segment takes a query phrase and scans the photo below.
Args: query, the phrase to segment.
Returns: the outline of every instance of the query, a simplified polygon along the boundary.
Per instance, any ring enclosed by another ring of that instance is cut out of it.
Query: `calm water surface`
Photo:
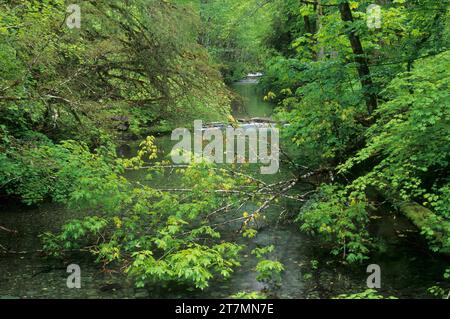
[[[0,298],[172,298],[176,297],[201,298],[224,298],[241,291],[261,290],[266,288],[256,280],[255,267],[256,261],[249,252],[252,248],[272,244],[276,246],[275,256],[285,265],[281,286],[271,288],[270,295],[277,298],[328,298],[344,293],[362,292],[366,289],[366,266],[372,263],[380,264],[382,271],[382,294],[405,298],[423,298],[430,297],[426,290],[440,281],[446,265],[445,261],[431,254],[423,241],[408,221],[392,212],[389,207],[380,207],[370,229],[380,243],[381,250],[363,264],[350,267],[344,267],[331,258],[327,252],[319,247],[317,240],[300,233],[298,226],[290,222],[298,209],[295,203],[282,202],[266,211],[267,221],[254,239],[245,241],[236,234],[237,225],[230,225],[223,230],[225,239],[235,239],[247,245],[241,265],[230,280],[219,280],[212,282],[209,288],[201,291],[175,286],[164,287],[156,286],[138,290],[122,275],[115,273],[103,273],[93,262],[89,256],[74,256],[63,262],[43,257],[39,252],[41,248],[38,235],[46,231],[57,231],[66,220],[77,216],[62,207],[52,204],[45,204],[38,208],[26,208],[0,202],[0,224],[19,232],[15,236],[0,231],[0,244],[16,252],[12,254],[0,254]],[[241,82],[233,85],[233,89],[243,97],[243,106],[234,110],[234,118],[271,117],[273,110],[272,104],[263,102],[255,83]],[[82,289],[67,289],[66,284],[66,266],[72,263],[80,264],[82,271]],[[268,177],[270,181],[286,179],[292,175],[289,168],[282,166],[279,174]],[[168,137],[159,137],[158,143],[162,152],[170,150],[173,144]],[[176,185],[176,177],[169,177],[152,182],[166,187]],[[130,172],[127,177],[132,180],[143,180],[145,172]],[[131,155],[136,149],[135,145],[123,145],[121,153]],[[250,202],[243,210],[249,211],[256,206]],[[282,211],[286,212],[280,217]]]

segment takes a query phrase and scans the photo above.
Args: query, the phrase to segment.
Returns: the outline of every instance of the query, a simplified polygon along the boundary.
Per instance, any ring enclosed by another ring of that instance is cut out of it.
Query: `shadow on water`
[[[39,252],[41,248],[38,237],[42,232],[58,230],[65,221],[76,216],[62,207],[49,203],[38,208],[28,208],[8,205],[0,206],[0,218],[2,225],[19,232],[13,235],[0,231],[0,244],[17,252],[12,254],[0,254],[0,297],[5,298],[171,298],[179,297],[194,298],[224,298],[241,291],[252,291],[266,289],[256,278],[255,266],[257,261],[249,252],[254,248],[273,244],[276,248],[274,256],[284,264],[285,269],[280,287],[269,292],[273,298],[328,298],[344,293],[354,293],[366,290],[366,266],[373,263],[380,264],[382,271],[382,294],[407,298],[428,298],[427,289],[441,280],[446,263],[426,250],[426,245],[408,221],[394,213],[390,207],[381,206],[371,226],[371,232],[378,240],[380,250],[363,264],[345,268],[325,251],[317,240],[300,233],[298,225],[291,222],[298,209],[297,204],[282,201],[277,206],[273,206],[266,212],[267,220],[260,228],[257,236],[250,241],[237,234],[238,224],[227,225],[222,231],[225,239],[233,239],[246,245],[241,265],[229,280],[215,280],[204,292],[174,285],[166,287],[150,287],[146,289],[137,289],[122,275],[115,273],[102,273],[91,257],[84,255],[75,256],[62,262],[44,258]],[[244,107],[234,111],[235,118],[270,117],[273,111],[273,106],[263,101],[254,81],[243,81],[233,85],[233,89],[243,97]],[[82,289],[67,289],[66,284],[67,275],[65,266],[75,262],[82,268]],[[152,181],[152,185],[168,186],[176,184],[178,177],[171,175]],[[156,143],[166,155],[173,145],[169,137],[159,137]],[[125,145],[118,150],[124,157],[131,156],[136,150],[136,145]],[[270,177],[272,181],[290,176],[289,168],[281,166],[280,173]],[[145,173],[136,171],[127,173],[127,178],[134,180],[143,180]],[[241,210],[252,210],[250,203]]]

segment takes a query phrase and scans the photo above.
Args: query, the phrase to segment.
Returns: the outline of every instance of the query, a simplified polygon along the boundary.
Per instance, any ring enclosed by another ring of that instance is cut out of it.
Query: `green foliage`
[[[144,1],[138,0],[133,2],[109,1],[82,2],[83,26],[79,30],[62,27],[67,11],[63,1],[29,2],[22,7],[10,1],[1,4],[0,43],[0,54],[2,58],[2,77],[0,81],[0,108],[5,115],[1,122],[20,131],[26,128],[43,132],[53,138],[66,139],[77,134],[81,141],[91,142],[99,131],[112,131],[117,125],[113,117],[128,118],[138,132],[146,125],[160,125],[162,121],[170,121],[172,125],[180,124],[180,116],[186,120],[201,115],[208,119],[225,118],[228,113],[229,102],[228,93],[217,70],[210,65],[207,51],[196,42],[200,22],[197,14],[184,5],[176,5],[160,0]]]
[[[281,274],[284,270],[284,265],[280,262],[275,260],[265,259],[266,256],[274,252],[275,248],[272,244],[269,246],[256,248],[251,252],[259,261],[256,267],[257,275],[256,279],[261,282],[272,285],[276,285],[280,284],[281,280]]]
[[[267,297],[264,293],[257,291],[253,291],[255,292],[239,292],[229,297],[232,299],[255,299],[253,300],[260,299],[267,299]]]
[[[444,273],[443,277],[447,287],[443,289],[444,285],[440,284],[428,288],[428,292],[434,296],[439,298],[448,299],[450,298],[450,292],[448,283],[450,282],[450,268],[447,268]]]
[[[364,291],[364,292],[352,294],[343,294],[336,297],[333,299],[397,299],[397,298],[391,296],[387,298],[380,294],[376,290],[372,289],[368,289]]]
[[[147,131],[166,132],[193,119],[224,120],[229,115],[230,95],[222,80],[234,81],[247,72],[265,69],[261,85],[268,100],[278,104],[277,118],[286,123],[281,131],[294,153],[293,164],[316,172],[333,171],[333,184],[324,183],[300,210],[297,220],[302,231],[319,236],[334,255],[341,256],[347,264],[366,260],[370,246],[367,189],[379,190],[394,201],[414,201],[432,210],[420,232],[429,239],[432,250],[450,249],[450,186],[448,174],[450,151],[449,86],[449,13],[447,1],[385,1],[382,5],[382,28],[368,28],[366,10],[373,0],[348,1],[351,19],[344,21],[342,7],[326,0],[314,5],[309,1],[284,0],[262,1],[217,0],[200,2],[188,0],[82,1],[83,14],[82,29],[65,28],[66,2],[60,0],[42,1],[2,1],[0,8],[0,192],[31,205],[48,199],[86,213],[86,217],[67,222],[58,233],[42,234],[45,252],[58,256],[81,250],[91,252],[103,266],[124,270],[139,287],[156,283],[176,282],[204,289],[216,277],[228,278],[239,264],[240,244],[222,239],[221,224],[214,223],[210,215],[220,207],[237,204],[241,195],[226,190],[243,187],[247,193],[257,189],[251,182],[205,162],[178,169],[181,192],[162,191],[148,184],[131,183],[122,176],[126,170],[140,170],[156,159],[155,139],[148,137],[135,158],[120,161],[114,154],[114,143],[122,130],[137,136]],[[284,268],[280,261],[265,259],[276,250],[272,246],[255,249],[257,279],[265,283],[279,283]],[[374,289],[337,297],[352,299],[383,299]],[[258,232],[247,225],[255,217],[245,212],[242,236],[251,240]],[[372,112],[367,109],[367,96],[376,98],[377,108]],[[263,294],[240,292],[235,298],[260,298]],[[156,165],[147,174],[147,181],[164,171]],[[445,297],[445,288],[435,286],[430,292]],[[252,200],[258,201],[264,195],[253,195]],[[354,55],[356,46],[363,53]]]
[[[350,75],[348,67],[343,67],[333,61],[311,63],[306,71],[299,73],[303,80],[308,82],[297,89],[293,97],[287,97],[280,105],[279,116],[281,120],[288,121],[291,125],[286,128],[283,133],[286,138],[294,143],[303,152],[298,162],[309,163],[313,168],[326,164],[333,164],[342,160],[354,145],[362,131],[362,127],[355,119],[356,115],[364,111],[359,105],[359,96],[352,93],[352,83],[347,81]]]
[[[105,148],[99,148],[96,153],[91,153],[85,144],[72,141],[66,141],[56,145],[43,138],[43,144],[36,147],[33,141],[27,143],[8,137],[10,142],[0,146],[4,151],[0,157],[0,184],[7,193],[19,196],[23,202],[29,205],[39,203],[48,198],[56,202],[66,204],[74,208],[73,202],[88,202],[91,207],[101,203],[105,208],[114,209],[122,199],[120,193],[125,184],[118,174],[122,173],[114,168],[112,157],[115,153]],[[122,181],[123,185],[118,184]]]
[[[324,184],[314,196],[302,207],[298,216],[297,221],[301,222],[301,230],[312,235],[319,235],[327,243],[331,246],[331,253],[334,255],[341,255],[344,260],[349,263],[360,262],[366,259],[369,251],[370,239],[366,228],[369,221],[367,207],[364,198],[349,197],[346,190],[338,186],[328,185]]]
[[[268,246],[259,248],[255,248],[251,253],[257,257],[258,259],[263,258],[264,256],[273,252],[275,248],[273,245]]]
[[[360,150],[356,156],[350,159],[341,168],[343,172],[355,165],[372,158],[376,158],[378,162],[369,173],[360,177],[354,181],[352,187],[360,192],[370,185],[397,194],[403,200],[416,200],[420,203],[433,209],[438,215],[438,220],[430,221],[432,228],[424,231],[432,239],[434,231],[440,230],[450,239],[450,204],[448,200],[448,178],[447,174],[449,165],[450,143],[450,119],[448,109],[450,98],[448,94],[450,79],[448,72],[450,65],[450,54],[446,52],[435,57],[418,62],[412,72],[401,74],[390,83],[384,94],[390,99],[377,110],[377,121],[367,132],[367,146]]]
[[[377,123],[371,127],[367,133],[368,145],[346,163],[342,169],[348,169],[353,165],[375,156],[382,159],[369,175],[363,179],[371,178],[371,182],[382,188],[388,185],[400,194],[403,199],[410,199],[424,194],[426,190],[421,187],[426,173],[433,169],[437,172],[444,171],[448,167],[449,143],[449,131],[450,121],[448,107],[450,100],[447,90],[450,83],[450,77],[447,72],[450,65],[450,53],[444,53],[435,57],[417,64],[412,72],[400,75],[390,83],[385,93],[389,101],[381,105],[377,112]]]
[[[318,235],[330,244],[333,254],[342,254],[348,262],[363,260],[368,252],[366,192],[368,188],[379,190],[393,200],[416,201],[436,212],[421,230],[430,240],[432,250],[447,249],[449,235],[436,241],[436,234],[449,234],[448,170],[449,150],[449,70],[448,2],[422,1],[418,2],[402,1],[381,4],[382,16],[380,29],[368,29],[366,9],[373,2],[363,0],[349,2],[351,21],[344,21],[340,8],[323,1],[323,6],[291,0],[279,0],[275,2],[277,9],[272,22],[272,31],[267,34],[265,43],[272,55],[266,64],[265,75],[260,84],[267,94],[266,99],[278,103],[278,118],[287,123],[281,134],[295,145],[289,149],[297,166],[320,170],[324,168],[339,169],[337,178],[344,188],[325,186],[302,209],[298,220],[303,223],[302,230]],[[365,106],[368,94],[376,95],[378,108],[370,115]],[[355,44],[358,40],[361,44],[362,56],[355,56]]]
[[[213,277],[213,273],[218,273],[224,278],[228,278],[233,271],[233,267],[238,266],[237,257],[240,247],[236,245],[228,243],[223,243],[210,247],[203,245],[198,245],[188,244],[185,249],[181,249],[177,252],[171,253],[162,260],[154,259],[152,251],[140,251],[133,254],[133,262],[127,270],[130,275],[135,278],[137,287],[142,287],[149,282],[173,281],[191,283],[196,287],[202,289],[207,287],[209,280]]]
[[[430,287],[428,290],[429,293],[434,296],[443,299],[447,299],[449,292],[448,292],[442,288],[438,286],[432,286],[434,287]]]
[[[265,2],[261,2],[253,0],[248,1],[230,0],[211,0],[213,1],[202,2],[198,6],[198,1],[186,1],[195,3],[196,8],[200,13],[203,23],[202,30],[200,34],[200,41],[208,50],[211,54],[215,62],[219,65],[226,82],[230,82],[241,79],[247,73],[261,70],[263,66],[264,60],[267,54],[263,46],[264,36],[269,30],[270,23],[273,12],[270,1]]]
[[[258,272],[257,279],[259,281],[266,283],[279,283],[281,280],[281,274],[284,270],[284,266],[279,261],[267,260],[263,260],[259,261],[256,267],[256,271]]]
[[[239,253],[242,247],[234,242],[221,240],[221,234],[211,223],[208,214],[225,203],[232,203],[237,200],[238,195],[231,193],[223,197],[213,192],[204,191],[218,186],[222,188],[232,188],[247,184],[247,179],[234,177],[225,171],[219,171],[209,163],[196,163],[185,169],[180,170],[182,187],[193,189],[188,194],[180,194],[160,191],[144,184],[133,187],[116,175],[115,180],[118,186],[114,191],[122,197],[114,208],[108,207],[107,202],[89,201],[90,208],[95,207],[98,217],[88,217],[67,223],[58,234],[47,233],[43,235],[44,247],[49,254],[60,256],[73,250],[87,249],[97,257],[98,262],[111,267],[120,267],[133,279],[138,287],[163,282],[176,282],[180,284],[192,285],[201,289],[208,287],[209,281],[215,277],[229,278],[235,267],[239,266]],[[128,160],[115,161],[116,169],[139,169],[145,164],[144,159],[152,158],[155,153],[152,137],[141,143],[142,148],[136,157]],[[269,273],[281,271],[280,265],[274,262],[261,264],[258,269],[263,275],[262,279],[269,279]],[[87,202],[83,196],[71,196],[72,204]],[[155,169],[150,171],[151,174],[160,174],[159,167],[155,164]],[[97,188],[102,189],[102,184],[99,180]],[[78,195],[82,188],[73,193]],[[95,191],[88,188],[89,192]]]
[[[16,1],[3,1],[0,5],[0,121],[0,192],[21,197],[26,204],[37,203],[48,197],[59,202],[68,201],[67,195],[81,182],[83,190],[71,196],[100,201],[116,187],[114,172],[108,173],[108,158],[103,165],[100,153],[101,146],[110,148],[122,130],[137,135],[150,131],[168,131],[193,119],[224,120],[229,113],[230,99],[228,90],[223,83],[219,71],[211,64],[207,50],[197,43],[200,20],[198,14],[184,4],[175,4],[160,0],[123,2],[119,1],[82,1],[82,28],[70,29],[65,26],[66,3],[59,1],[28,1],[22,4]],[[93,186],[109,173],[110,179],[105,181],[104,189],[93,190]],[[117,206],[117,196],[112,196],[108,203],[112,207]],[[79,146],[69,141],[77,141]]]
[[[45,233],[41,236],[45,244],[44,246],[44,250],[53,251],[55,256],[59,256],[64,250],[71,250],[83,248],[82,243],[87,243],[94,238],[101,234],[107,226],[108,222],[106,219],[94,216],[92,217],[87,217],[82,220],[74,220],[64,225],[61,233],[57,236],[51,233]]]

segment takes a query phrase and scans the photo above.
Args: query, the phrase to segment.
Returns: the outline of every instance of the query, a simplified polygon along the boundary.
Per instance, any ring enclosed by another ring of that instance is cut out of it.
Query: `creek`
[[[301,233],[297,224],[291,221],[298,211],[298,203],[282,201],[266,210],[267,220],[254,239],[245,239],[236,234],[236,224],[222,230],[225,239],[233,239],[246,244],[246,249],[240,266],[229,280],[213,280],[208,288],[202,291],[175,286],[171,287],[149,287],[145,289],[138,289],[123,275],[116,273],[103,273],[90,256],[81,255],[61,261],[44,258],[40,252],[41,246],[38,235],[46,231],[57,231],[66,220],[77,217],[63,207],[48,203],[35,208],[29,208],[4,202],[0,207],[0,219],[3,226],[17,230],[17,235],[0,231],[0,244],[16,252],[0,254],[0,298],[215,298],[224,298],[241,291],[253,291],[267,288],[257,281],[254,268],[257,261],[249,252],[254,248],[273,244],[276,248],[273,256],[283,263],[285,268],[280,287],[270,287],[269,296],[277,298],[328,298],[344,293],[361,292],[367,289],[366,282],[367,276],[366,269],[369,264],[381,265],[381,294],[402,298],[421,298],[430,297],[426,290],[441,280],[446,264],[442,259],[428,251],[426,244],[408,220],[392,211],[391,207],[383,204],[372,217],[371,233],[376,239],[380,248],[365,263],[352,266],[343,266],[322,247],[316,239]],[[263,101],[255,81],[236,82],[231,88],[243,98],[242,106],[233,111],[234,117],[239,119],[270,118],[273,112],[273,106]],[[66,285],[66,266],[73,263],[80,264],[83,284],[81,289],[68,289]],[[264,177],[268,183],[293,177],[289,167],[281,165],[279,174]],[[169,151],[174,143],[168,136],[158,137],[157,143],[162,153]],[[131,143],[121,147],[119,151],[123,156],[132,156],[136,151],[138,143]],[[162,179],[151,182],[162,187],[171,187],[176,184],[176,177],[172,179]],[[134,171],[127,174],[127,178],[139,181],[144,179],[145,172]],[[250,203],[241,209],[249,211],[256,205]]]

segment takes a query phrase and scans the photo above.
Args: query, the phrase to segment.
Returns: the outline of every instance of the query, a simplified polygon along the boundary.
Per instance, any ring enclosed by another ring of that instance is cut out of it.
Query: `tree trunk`
[[[378,105],[377,96],[373,91],[374,88],[367,59],[364,53],[361,42],[359,37],[352,28],[347,34],[350,42],[357,66],[358,72],[364,95],[368,112],[370,115],[376,109]],[[339,4],[339,10],[341,15],[341,19],[345,22],[353,22],[353,18],[351,10],[347,1],[343,3]]]
[[[308,45],[308,49],[310,52],[312,59],[315,60],[317,59],[317,55],[313,48],[315,40],[314,39],[314,35],[315,31],[313,27],[309,16],[305,15],[304,17],[303,15],[304,24],[306,33],[308,33],[308,39],[312,42]]]
[[[321,30],[322,26],[322,21],[323,11],[321,3],[321,0],[317,0],[316,15],[317,13],[317,25],[316,27],[318,33]],[[318,56],[318,58],[319,60],[324,58],[325,56],[325,50],[322,44],[319,49]]]

